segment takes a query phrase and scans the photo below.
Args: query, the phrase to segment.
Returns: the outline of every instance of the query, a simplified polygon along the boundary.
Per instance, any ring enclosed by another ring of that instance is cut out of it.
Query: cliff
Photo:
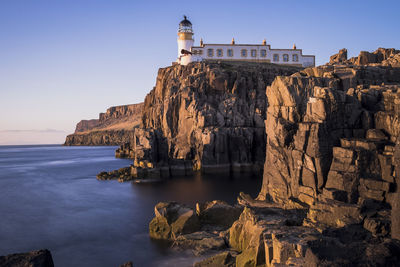
[[[368,60],[364,60],[366,53],[361,53],[359,57],[349,60],[342,50],[337,57],[337,61],[320,67],[305,69],[291,75],[277,76],[266,90],[265,157],[262,189],[256,201],[241,192],[238,198],[238,205],[233,207],[220,202],[197,203],[195,209],[175,203],[158,203],[155,208],[155,216],[148,226],[151,238],[168,240],[180,247],[192,249],[196,253],[201,253],[205,250],[219,250],[224,252],[195,264],[196,266],[398,266],[400,259],[400,105],[400,69],[395,62],[400,55],[399,51],[392,49],[378,49]],[[220,224],[220,218],[233,218],[226,224]]]
[[[78,123],[74,134],[68,135],[64,145],[121,145],[127,143],[132,139],[133,133],[133,129],[140,124],[143,107],[143,103],[136,104],[117,106],[108,108],[106,112],[99,114],[99,119],[83,120]]]
[[[195,170],[201,170],[205,172],[214,172],[236,170],[261,170],[265,155],[265,135],[264,126],[266,103],[265,88],[279,75],[289,75],[301,69],[296,67],[288,67],[265,63],[241,63],[237,62],[223,63],[209,63],[192,63],[187,66],[176,65],[159,70],[155,87],[145,98],[142,121],[140,127],[135,129],[134,133],[135,137],[129,146],[123,146],[117,151],[117,155],[127,155],[134,158],[135,173],[150,172],[154,175],[187,174]]]

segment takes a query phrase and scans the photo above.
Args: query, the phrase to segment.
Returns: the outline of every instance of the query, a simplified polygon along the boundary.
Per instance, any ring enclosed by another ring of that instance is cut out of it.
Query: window
[[[209,57],[213,57],[214,52],[213,49],[208,49],[207,52],[207,56]]]
[[[221,49],[217,49],[216,52],[217,57],[222,57],[223,55],[223,50]]]
[[[241,56],[243,57],[247,57],[247,50],[246,49],[242,49],[241,52]]]
[[[192,52],[195,56],[198,52],[197,50],[193,50]]]
[[[228,57],[233,57],[233,49],[228,49],[227,52]]]
[[[293,54],[292,60],[295,62],[298,62],[298,55],[297,54]]]
[[[279,60],[279,54],[274,54],[273,56],[273,60],[274,62],[278,62]]]
[[[251,52],[251,57],[256,57],[257,55],[257,50],[256,49],[252,49]]]
[[[203,54],[203,50],[200,50],[198,51],[200,56],[201,55]]]
[[[261,50],[260,51],[260,56],[262,57],[266,57],[266,51],[267,50],[263,49]]]
[[[289,55],[287,54],[283,54],[283,60],[284,62],[288,62],[289,60]]]

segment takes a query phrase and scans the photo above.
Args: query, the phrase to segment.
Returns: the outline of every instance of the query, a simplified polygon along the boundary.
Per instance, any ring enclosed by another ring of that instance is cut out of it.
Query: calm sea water
[[[240,190],[255,196],[261,187],[261,178],[244,175],[227,176],[219,175],[214,176],[198,175],[191,177],[176,177],[162,183],[150,184],[119,183],[115,181],[97,181],[95,175],[101,171],[116,169],[131,164],[130,160],[114,159],[114,147],[64,147],[56,145],[44,146],[0,146],[0,255],[46,248],[51,250],[56,267],[84,266],[115,267],[132,260],[135,266],[191,266],[195,258],[188,252],[176,252],[149,239],[148,234],[148,224],[154,215],[154,205],[160,201],[176,201],[193,205],[198,201],[221,199],[234,204]]]

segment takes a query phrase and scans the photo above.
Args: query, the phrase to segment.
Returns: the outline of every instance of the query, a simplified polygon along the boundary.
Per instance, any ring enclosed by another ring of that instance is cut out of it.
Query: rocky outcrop
[[[33,251],[26,253],[11,254],[6,256],[0,256],[0,266],[7,267],[54,267],[52,256],[49,250],[36,250],[38,251]]]
[[[130,142],[133,137],[133,130],[140,124],[143,107],[143,103],[137,104],[125,105],[108,108],[106,112],[99,115],[99,119],[87,120],[83,120],[78,123],[74,134],[68,135],[64,145],[122,145]]]
[[[338,54],[336,54],[330,57],[330,61],[328,64],[332,65],[333,64],[358,65],[357,66],[367,65],[372,66],[376,65],[377,66],[381,65],[382,66],[400,67],[400,51],[393,48],[378,48],[376,51],[372,52],[365,51],[361,51],[358,56],[353,58],[347,59],[347,49],[341,49]]]
[[[265,63],[246,63],[230,62],[219,63],[204,62],[190,64],[186,66],[176,65],[159,70],[156,85],[152,91],[146,96],[141,126],[134,130],[134,137],[129,146],[122,146],[116,153],[134,158],[134,167],[141,176],[144,169],[153,169],[150,173],[156,173],[160,176],[166,176],[178,174],[189,174],[196,170],[201,170],[205,172],[258,171],[262,169],[265,153],[264,149],[265,139],[264,125],[266,104],[265,89],[274,79],[278,75],[290,75],[301,68],[282,66]]]
[[[329,64],[343,63],[347,61],[347,49],[344,48],[340,50],[338,54],[332,55],[330,58]]]

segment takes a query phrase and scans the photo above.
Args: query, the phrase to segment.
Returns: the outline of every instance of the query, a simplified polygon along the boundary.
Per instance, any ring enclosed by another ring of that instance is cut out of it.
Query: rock
[[[131,262],[127,262],[119,266],[120,267],[133,267],[133,263],[130,261]]]
[[[217,200],[200,204],[198,202],[196,205],[196,212],[198,215],[202,224],[204,225],[208,225],[220,227],[223,229],[226,229],[232,226],[233,222],[237,220],[242,212],[242,208],[237,206],[237,207],[232,206],[227,203],[223,201]]]
[[[366,134],[366,138],[368,139],[377,140],[388,140],[388,137],[384,134],[382,130],[376,129],[368,129]]]
[[[339,53],[332,56],[330,58],[329,64],[341,63],[347,61],[347,49],[344,48],[340,50]]]
[[[0,266],[7,267],[28,267],[26,266],[33,267],[54,267],[52,256],[49,250],[43,249],[45,250],[30,251],[32,252],[24,253],[12,254],[5,256],[0,256]]]
[[[96,176],[98,180],[117,180],[120,182],[132,181],[134,178],[131,174],[131,167],[123,167],[125,168],[120,168],[120,169],[108,172],[101,172]]]
[[[197,262],[192,266],[197,267],[235,267],[235,261],[236,253],[230,251],[226,251],[205,259],[199,262]]]
[[[159,202],[155,207],[155,218],[151,221],[149,225],[149,229],[150,237],[156,239],[174,240],[180,235],[192,233],[200,229],[200,225],[198,217],[194,210],[184,205],[173,202]]]
[[[107,109],[106,113],[99,113],[99,119],[87,120],[83,120],[78,123],[74,134],[68,135],[64,144],[69,146],[74,145],[123,145],[130,142],[133,137],[133,129],[140,124],[143,106],[143,102],[138,104],[134,104],[111,107]],[[116,156],[123,157],[130,157],[130,154],[124,154],[126,151],[118,151]]]
[[[224,239],[218,235],[207,232],[201,231],[200,232],[196,232],[188,234],[178,236],[174,241],[173,246],[176,246],[180,248],[188,249],[192,249],[195,255],[200,255],[206,252],[225,249],[227,247]]]
[[[189,175],[195,170],[201,170],[207,173],[228,173],[232,171],[240,171],[260,172],[264,159],[264,150],[265,138],[264,125],[266,104],[265,87],[278,75],[289,75],[301,69],[296,67],[278,66],[274,64],[260,63],[255,64],[227,62],[220,63],[203,62],[190,64],[186,66],[176,65],[159,70],[155,87],[146,97],[143,112],[142,122],[139,128],[135,130],[134,137],[130,143],[131,152],[123,148],[124,154],[128,154],[133,156],[135,163],[146,162],[152,163],[153,168],[166,168],[165,174],[176,175]]]

